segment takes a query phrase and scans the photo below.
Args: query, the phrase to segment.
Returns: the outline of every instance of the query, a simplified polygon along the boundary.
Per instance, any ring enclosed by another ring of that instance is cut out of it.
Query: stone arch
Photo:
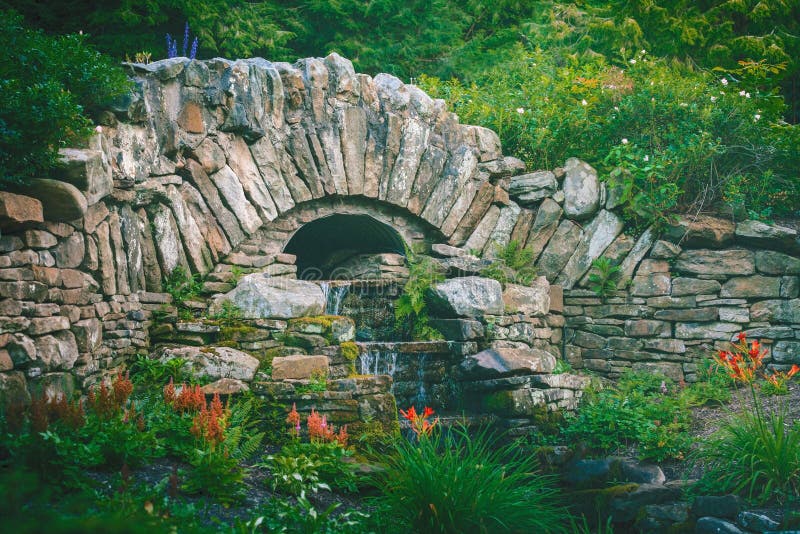
[[[356,278],[346,273],[349,269],[340,265],[355,256],[364,254],[371,255],[382,253],[405,255],[406,244],[397,232],[390,226],[366,214],[348,214],[337,213],[321,217],[304,225],[294,233],[283,251],[292,254],[296,257],[296,263],[299,278],[312,280],[321,279]]]
[[[327,210],[356,205],[379,220],[388,213],[403,223],[400,229],[418,227],[438,241],[461,245],[468,239],[494,200],[497,180],[524,170],[523,162],[502,155],[499,137],[487,128],[464,125],[437,100],[392,76],[356,74],[349,61],[333,53],[327,57],[302,59],[292,65],[259,59],[191,61],[180,57],[146,65],[130,64],[138,90],[108,116],[104,146],[116,184],[133,190],[132,195],[143,209],[137,213],[143,241],[148,241],[163,275],[181,264],[189,271],[206,273],[228,256],[262,242],[276,254],[275,239],[293,218],[324,206]],[[409,243],[426,239],[422,236],[409,239]]]

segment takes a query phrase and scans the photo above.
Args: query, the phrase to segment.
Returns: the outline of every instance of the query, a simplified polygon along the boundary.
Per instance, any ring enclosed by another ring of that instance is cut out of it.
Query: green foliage
[[[620,267],[612,263],[611,260],[605,257],[599,257],[592,262],[592,269],[588,277],[589,285],[589,289],[602,298],[605,298],[617,290],[617,281],[621,275]]]
[[[224,326],[234,326],[239,324],[243,316],[243,313],[241,309],[229,300],[224,300],[219,309],[210,317]]]
[[[431,436],[422,436],[416,443],[398,439],[393,453],[386,458],[387,471],[376,476],[374,481],[381,494],[375,502],[386,514],[386,520],[398,530],[408,532],[548,532],[559,531],[559,524],[564,514],[558,503],[554,483],[549,477],[538,474],[536,458],[513,444],[502,445],[484,429],[475,433],[463,427],[456,427],[446,433],[435,430]]]
[[[92,122],[89,115],[130,89],[123,71],[89,45],[83,35],[71,35],[51,38],[40,31],[23,28],[21,17],[9,11],[2,11],[0,18],[0,89],[4,95],[0,103],[0,189],[22,185],[31,177],[45,177],[59,166],[58,149],[68,146],[74,146],[84,142],[92,132]]]
[[[367,531],[366,522],[369,516],[361,512],[351,511],[337,513],[339,503],[334,503],[322,511],[318,511],[303,494],[291,502],[280,499],[273,499],[258,512],[258,516],[247,522],[237,524],[233,532],[247,534],[263,532],[273,534],[340,534],[359,533]]]
[[[428,324],[429,320],[426,299],[426,293],[433,284],[443,280],[443,275],[437,270],[437,266],[430,258],[422,256],[415,256],[408,250],[407,255],[409,267],[409,277],[395,306],[396,329],[401,336],[416,340],[426,340],[441,339],[442,335]]]
[[[353,453],[347,448],[342,446],[337,442],[324,442],[315,440],[307,443],[296,441],[290,443],[282,449],[281,454],[293,456],[306,456],[315,464],[321,480],[332,488],[354,493],[357,489],[357,478],[349,461]]]
[[[569,373],[573,371],[573,369],[569,362],[563,359],[559,359],[556,361],[556,365],[551,374],[562,374]]]
[[[586,400],[575,415],[568,419],[563,433],[571,440],[582,441],[592,450],[603,454],[636,444],[641,458],[659,461],[669,458],[683,459],[691,443],[689,433],[691,396],[675,386],[671,380],[659,374],[628,372],[622,376],[614,387],[605,388],[598,392],[586,392]]]
[[[179,308],[183,306],[184,302],[196,298],[202,288],[202,281],[198,273],[191,274],[186,272],[185,268],[181,266],[177,266],[165,279],[163,283],[164,291],[172,296],[173,302]],[[229,307],[229,312],[233,313],[235,307]]]
[[[295,389],[298,394],[302,394],[314,392],[323,392],[327,390],[327,376],[325,372],[319,371],[314,371],[309,378],[308,384],[299,384],[295,386]]]
[[[775,94],[753,82],[731,76],[721,76],[674,61],[652,58],[650,54],[612,52],[606,57],[593,54],[560,56],[549,49],[519,46],[514,59],[482,72],[473,84],[422,77],[421,85],[433,95],[446,99],[465,122],[481,124],[497,131],[506,150],[540,168],[554,168],[574,154],[589,162],[623,190],[627,217],[638,224],[663,223],[670,212],[723,200],[756,209],[771,207],[786,213],[800,206],[788,200],[799,186],[793,169],[798,167],[798,154],[786,142],[798,138],[798,128],[784,123],[781,117],[786,108]]]
[[[518,240],[511,240],[507,245],[497,248],[492,259],[492,264],[480,271],[482,275],[497,280],[502,284],[513,283],[527,286],[531,284],[536,276],[536,270],[533,264],[533,249],[522,247]]]
[[[321,489],[330,490],[329,486],[320,480],[318,463],[304,454],[297,455],[279,454],[267,456],[264,463],[258,465],[268,468],[272,474],[271,485],[274,490],[298,496],[310,491],[316,493]]]
[[[145,354],[138,354],[130,366],[131,379],[135,384],[139,384],[147,386],[156,386],[160,387],[164,385],[172,378],[175,383],[186,382],[193,383],[193,375],[184,369],[187,360],[180,358],[175,358],[163,362],[158,359],[152,358]]]
[[[731,415],[717,434],[703,444],[697,452],[696,458],[704,465],[705,473],[699,484],[701,490],[719,493],[738,493],[756,503],[761,504],[773,499],[783,502],[800,498],[800,424],[788,418],[784,403],[772,413],[765,413],[758,400],[755,409],[746,409]]]

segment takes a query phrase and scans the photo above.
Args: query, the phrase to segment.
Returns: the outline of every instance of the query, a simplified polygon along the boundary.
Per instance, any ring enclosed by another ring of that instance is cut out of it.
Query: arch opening
[[[333,214],[319,218],[304,225],[294,234],[284,248],[284,252],[296,255],[298,278],[311,280],[354,279],[361,278],[364,272],[363,263],[371,255],[386,253],[405,255],[406,245],[402,237],[394,228],[366,214]]]

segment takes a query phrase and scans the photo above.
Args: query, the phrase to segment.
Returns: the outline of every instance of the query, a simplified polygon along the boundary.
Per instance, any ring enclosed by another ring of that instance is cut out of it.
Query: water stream
[[[351,282],[342,282],[332,283],[322,281],[320,285],[326,300],[325,315],[340,315],[343,301],[349,290],[351,285]]]

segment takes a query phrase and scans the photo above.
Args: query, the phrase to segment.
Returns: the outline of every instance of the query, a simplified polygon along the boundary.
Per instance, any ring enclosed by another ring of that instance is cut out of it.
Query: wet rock
[[[744,534],[743,531],[734,524],[716,517],[701,517],[697,522],[695,528],[695,534]]]
[[[501,284],[495,280],[481,277],[469,276],[471,277],[454,278],[434,285],[430,290],[427,296],[433,313],[442,317],[480,317],[484,315],[502,315],[504,308]]]
[[[267,277],[260,273],[256,273],[244,276],[233,290],[217,298],[212,305],[212,311],[220,308],[223,302],[228,301],[240,309],[243,317],[251,319],[270,318],[288,319],[298,317],[318,315],[323,314],[326,303],[325,297],[319,285],[307,281],[284,278],[277,278]]]
[[[780,523],[763,514],[761,514],[749,511],[742,511],[737,517],[737,521],[738,525],[747,530],[756,532],[777,531],[780,527]]]

